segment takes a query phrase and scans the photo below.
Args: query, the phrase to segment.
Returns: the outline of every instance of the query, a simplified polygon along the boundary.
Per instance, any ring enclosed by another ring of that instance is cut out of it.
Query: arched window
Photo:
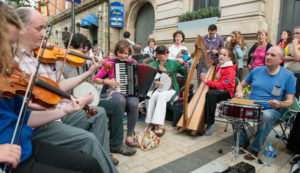
[[[76,23],[76,33],[80,33],[80,23]]]

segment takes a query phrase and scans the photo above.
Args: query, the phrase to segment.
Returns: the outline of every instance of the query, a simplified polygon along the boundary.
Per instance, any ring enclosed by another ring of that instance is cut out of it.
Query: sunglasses
[[[170,52],[166,52],[162,53],[159,54],[163,55],[168,55],[169,53]]]

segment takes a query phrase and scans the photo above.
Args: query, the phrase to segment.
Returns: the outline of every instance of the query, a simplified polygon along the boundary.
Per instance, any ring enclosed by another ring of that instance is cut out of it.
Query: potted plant
[[[183,13],[181,16],[180,14],[179,18],[178,29],[180,30],[196,28],[205,27],[209,26],[210,24],[214,24],[217,22],[218,18],[220,15],[219,9],[216,7],[208,7],[195,11]]]

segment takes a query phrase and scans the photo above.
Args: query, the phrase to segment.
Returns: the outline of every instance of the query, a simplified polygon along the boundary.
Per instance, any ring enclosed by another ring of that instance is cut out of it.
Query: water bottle
[[[264,164],[267,166],[272,166],[273,159],[275,154],[274,148],[272,146],[272,142],[269,142],[268,146],[265,147],[264,154]]]

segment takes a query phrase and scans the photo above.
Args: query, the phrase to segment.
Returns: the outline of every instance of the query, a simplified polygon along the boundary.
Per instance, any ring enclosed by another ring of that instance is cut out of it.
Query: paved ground
[[[224,133],[225,124],[217,122],[216,124],[215,131],[212,136],[199,136],[193,137],[185,132],[176,131],[174,127],[171,126],[171,122],[167,121],[165,126],[167,129],[166,133],[161,139],[161,143],[159,147],[149,151],[143,151],[139,148],[137,153],[133,156],[129,157],[118,154],[113,154],[118,160],[119,158],[120,163],[117,167],[121,173],[140,173],[144,172],[159,173],[183,173],[187,172],[198,173],[205,173],[216,172],[224,170],[228,167],[236,164],[242,161],[247,162],[255,166],[257,173],[286,173],[290,171],[290,167],[289,160],[291,156],[285,148],[285,145],[281,145],[276,158],[274,160],[272,167],[268,167],[258,163],[257,160],[249,162],[243,159],[243,156],[239,156],[236,160],[232,160],[232,149],[233,143],[232,130],[231,126],[228,127],[228,131]],[[137,132],[146,128],[144,121],[138,121],[136,128]],[[277,140],[275,137],[274,132],[268,137],[267,142],[271,141],[277,145]],[[219,148],[224,152],[222,154],[218,153]],[[262,152],[259,157],[263,159]]]

